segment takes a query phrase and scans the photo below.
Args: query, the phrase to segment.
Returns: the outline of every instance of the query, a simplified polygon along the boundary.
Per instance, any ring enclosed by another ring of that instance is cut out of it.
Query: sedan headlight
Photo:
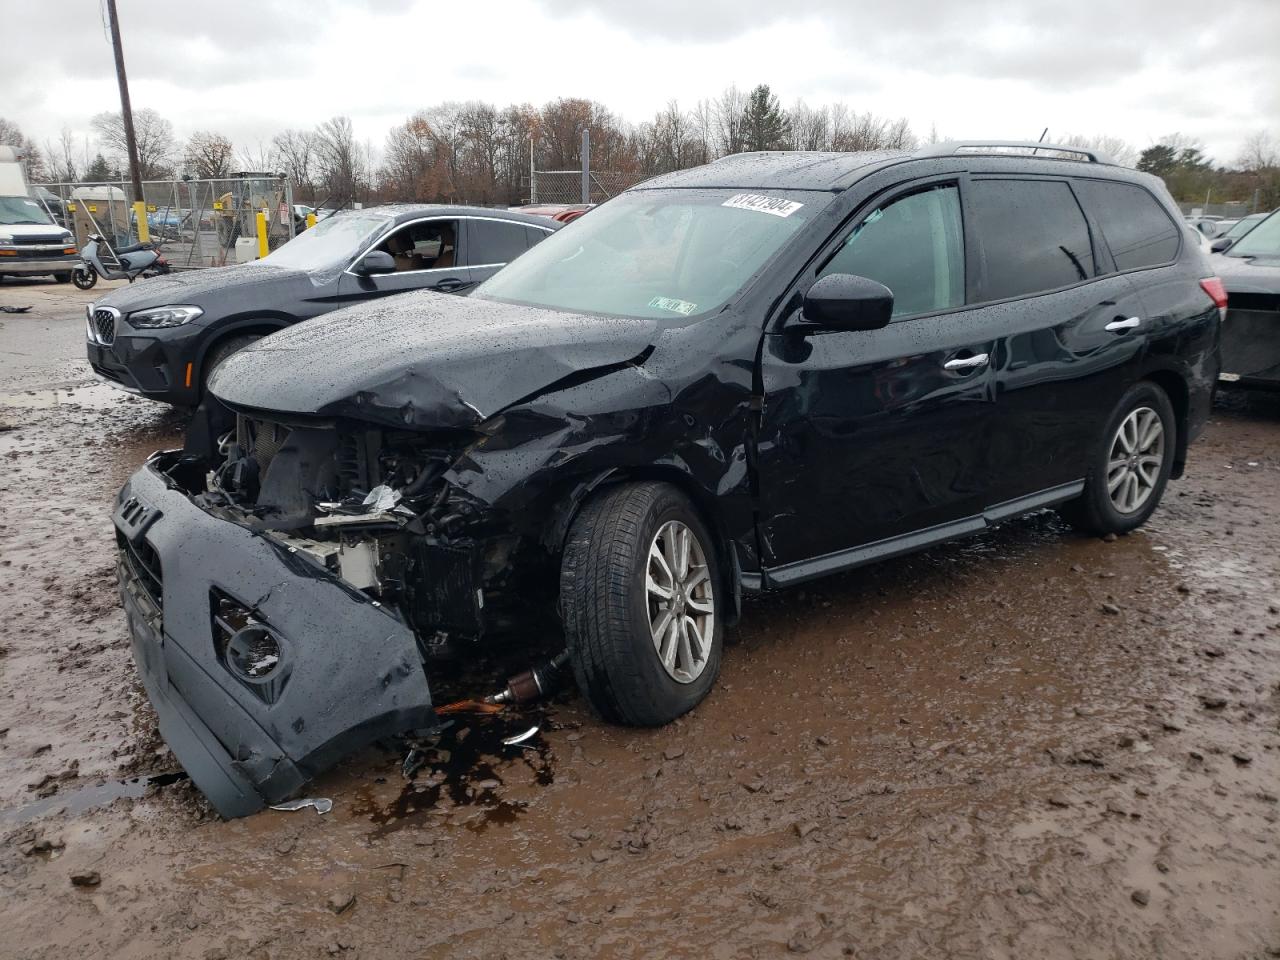
[[[137,329],[149,329],[175,327],[186,323],[202,315],[203,310],[196,306],[178,305],[154,308],[131,313],[127,318],[129,325]]]

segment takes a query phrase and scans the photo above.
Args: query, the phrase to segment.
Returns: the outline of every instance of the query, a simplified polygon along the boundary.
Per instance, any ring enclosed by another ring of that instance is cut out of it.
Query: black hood
[[[232,356],[210,381],[213,394],[232,406],[284,413],[354,418],[393,426],[421,428],[470,428],[520,400],[568,378],[637,359],[655,340],[659,326],[656,320],[590,316],[427,292],[418,292],[342,310],[279,332]]]
[[[265,307],[280,302],[291,302],[304,295],[297,285],[311,286],[310,276],[303,271],[277,266],[264,262],[256,262],[237,265],[178,272],[142,280],[110,292],[97,301],[95,305],[115,307],[124,314],[147,308],[178,304],[206,305],[206,298],[211,294],[222,296],[233,288],[238,298],[254,288],[262,288],[253,293],[257,306]]]

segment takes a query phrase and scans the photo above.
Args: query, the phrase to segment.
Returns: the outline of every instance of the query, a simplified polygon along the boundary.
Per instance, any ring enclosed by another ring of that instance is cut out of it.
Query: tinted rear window
[[[1095,275],[1087,223],[1068,185],[1057,181],[975,180],[970,189],[985,259],[986,281],[982,296],[984,300],[995,300],[1028,295],[1077,283]]]
[[[1083,179],[1076,184],[1079,196],[1098,224],[1115,260],[1117,269],[1121,271],[1168,263],[1176,256],[1179,246],[1179,229],[1161,206],[1146,190],[1131,184]]]
[[[508,221],[481,219],[473,219],[471,223],[473,243],[470,254],[471,265],[504,264],[510,262],[528,249],[524,225]]]

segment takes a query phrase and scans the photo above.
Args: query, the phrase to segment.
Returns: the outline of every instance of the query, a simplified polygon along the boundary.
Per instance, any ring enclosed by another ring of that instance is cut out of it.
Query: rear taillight
[[[1225,320],[1227,310],[1228,296],[1221,278],[1215,277],[1200,279],[1200,285],[1219,310],[1220,318]]]

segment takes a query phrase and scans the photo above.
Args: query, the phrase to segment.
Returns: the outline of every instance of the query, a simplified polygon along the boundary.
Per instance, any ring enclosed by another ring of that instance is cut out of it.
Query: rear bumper
[[[308,781],[351,752],[385,736],[434,725],[430,694],[414,634],[381,606],[263,536],[203,511],[162,472],[176,463],[179,453],[155,455],[121,490],[113,517],[120,551],[118,566],[121,599],[127,615],[134,661],[158,717],[161,734],[192,779],[223,817],[244,816],[296,794]],[[269,635],[278,659],[262,673],[247,677],[235,651],[248,631]],[[236,609],[232,632],[222,611]]]
[[[1222,330],[1222,364],[1220,378],[1228,382],[1237,382],[1245,385],[1280,386],[1280,310],[1249,309],[1229,308]]]

